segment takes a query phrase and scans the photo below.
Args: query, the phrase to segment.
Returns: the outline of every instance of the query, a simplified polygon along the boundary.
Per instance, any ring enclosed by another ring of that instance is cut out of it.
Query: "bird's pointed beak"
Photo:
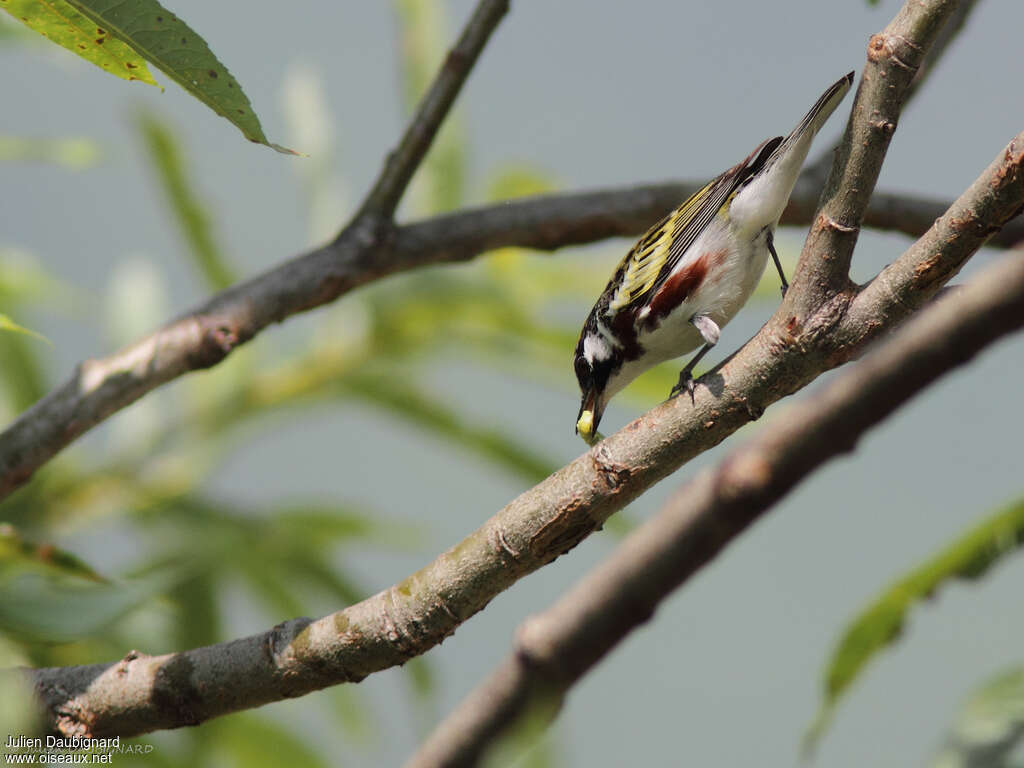
[[[575,431],[587,442],[591,444],[597,439],[597,430],[603,414],[604,405],[592,387],[583,396]]]

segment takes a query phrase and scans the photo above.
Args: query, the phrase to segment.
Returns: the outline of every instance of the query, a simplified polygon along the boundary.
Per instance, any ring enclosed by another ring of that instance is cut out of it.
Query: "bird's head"
[[[615,347],[596,331],[584,330],[575,352],[574,367],[581,392],[581,404],[575,431],[588,442],[593,442],[607,402],[612,394],[617,371],[621,369],[622,362],[621,356]]]

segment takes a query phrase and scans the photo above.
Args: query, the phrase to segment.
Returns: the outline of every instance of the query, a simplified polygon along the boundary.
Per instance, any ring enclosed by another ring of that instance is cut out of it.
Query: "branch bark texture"
[[[872,37],[868,45],[867,58],[848,124],[822,195],[821,210],[811,227],[797,270],[800,283],[789,302],[800,320],[816,311],[834,296],[850,290],[849,268],[855,244],[903,104],[916,74],[931,46],[959,4],[957,0],[928,0],[918,3],[906,3],[886,29]]]
[[[548,250],[640,233],[701,185],[692,181],[536,197],[449,214],[398,227],[386,236],[381,229],[364,229],[294,259],[216,295],[146,337],[109,356],[83,361],[64,384],[40,400],[0,433],[0,501],[31,478],[32,474],[77,438],[149,392],[185,374],[215,366],[239,346],[273,324],[335,300],[358,287],[390,275],[430,265],[467,261],[487,251],[508,246]],[[877,193],[865,216],[864,225],[920,237],[948,207],[950,203],[924,197]],[[783,217],[784,225],[809,224],[819,191],[808,189],[792,197]],[[1008,248],[1024,240],[1024,220],[1016,219],[992,237],[987,244]]]
[[[835,456],[852,451],[861,436],[938,378],[973,358],[983,348],[1024,326],[1024,250],[1017,250],[966,286],[919,313],[891,338],[815,397],[793,407],[758,437],[682,487],[658,515],[629,536],[617,551],[544,612],[528,619],[521,627],[512,653],[446,718],[411,759],[406,768],[451,768],[477,765],[485,751],[526,716],[539,709],[554,714],[572,686],[633,630],[648,620],[667,597],[800,482]]]
[[[146,337],[109,356],[83,361],[64,384],[40,400],[0,433],[0,501],[30,479],[31,475],[76,439],[149,392],[188,373],[213,367],[223,361],[233,350],[273,324],[335,300],[358,287],[390,275],[434,264],[467,261],[486,251],[509,246],[548,250],[640,233],[703,184],[685,182],[537,197],[445,215],[391,229],[368,225],[352,226],[335,242],[298,257],[216,295]],[[918,237],[948,208],[948,202],[914,196],[878,193],[863,218],[866,225]],[[805,186],[792,197],[781,221],[787,225],[808,224],[813,217],[819,190]],[[1017,219],[991,238],[988,244],[1007,248],[1024,240],[1024,221]]]
[[[678,398],[661,405],[596,446],[512,502],[471,535],[406,580],[358,604],[318,620],[296,619],[262,634],[219,645],[155,657],[134,653],[117,663],[31,671],[51,728],[70,735],[127,735],[192,724],[236,710],[302,694],[397,665],[435,646],[506,587],[567,551],[643,491],[763,412],[765,407],[862,352],[867,345],[889,331],[927,297],[1024,204],[1024,135],[1017,137],[948,213],[927,226],[925,236],[939,248],[911,249],[862,290],[844,282],[841,291],[821,291],[834,282],[837,243],[828,236],[810,239],[790,293],[772,320],[737,354],[700,380],[694,399]],[[383,225],[375,216],[357,220],[332,244],[213,297],[210,302],[115,356],[84,363],[70,381],[31,409],[0,437],[0,495],[8,492],[75,437],[152,388],[187,371],[212,365],[268,324],[333,299],[369,280],[424,264],[464,259],[488,248],[509,244],[549,247],[612,234],[621,226],[641,228],[635,194],[590,199],[567,196],[549,202],[556,211],[545,225],[539,201],[519,203],[502,223],[495,208],[398,228]],[[871,189],[887,142],[872,138],[878,127],[858,117],[847,130],[848,142],[872,141],[872,152],[840,152],[838,163],[865,166],[837,173],[844,184],[863,179]],[[915,14],[945,18],[949,2],[913,0],[902,12],[895,51],[926,49],[937,22],[920,21]],[[867,200],[857,194],[843,208],[859,226]],[[861,89],[857,103],[870,116],[870,99],[887,99],[887,92]],[[575,218],[557,204],[582,207]],[[658,202],[659,214],[679,200]],[[817,277],[799,280],[807,269]]]
[[[407,579],[358,604],[316,621],[294,620],[262,634],[214,646],[157,657],[134,653],[119,663],[37,670],[31,673],[51,726],[69,735],[124,735],[194,724],[214,716],[362,678],[371,673],[400,664],[436,645],[515,581],[569,550],[642,492],[761,413],[767,405],[814,380],[822,372],[852,358],[905,317],[934,286],[934,275],[914,268],[921,256],[914,246],[894,263],[882,289],[875,288],[878,278],[860,293],[873,292],[875,306],[853,315],[830,310],[802,325],[783,307],[749,344],[718,368],[701,378],[693,400],[677,398],[657,407],[517,498],[470,536]],[[947,243],[953,253],[946,271],[951,274],[972,252],[956,246],[962,236],[975,243],[1024,204],[1024,134],[1018,136],[953,207],[962,214],[939,218],[926,236]],[[818,323],[826,323],[835,333],[822,333]]]
[[[82,361],[67,381],[26,411],[0,434],[0,501],[31,478],[33,473],[80,436],[152,390],[183,375],[219,364],[236,348],[276,322],[330,302],[363,285],[386,276],[432,264],[464,261],[497,247],[516,246],[547,250],[641,232],[703,184],[689,182],[545,196],[464,211],[398,227],[390,221],[396,204],[493,29],[507,9],[507,2],[481,1],[357,215],[335,241],[217,294],[144,338],[111,355]],[[919,236],[949,207],[946,202],[910,196],[878,194],[866,205],[896,120],[893,110],[911,82],[913,67],[955,2],[932,0],[915,11],[904,10],[886,31],[872,39],[868,66],[857,97],[854,115],[841,149],[841,167],[861,169],[829,181],[824,213],[814,218],[820,189],[813,168],[801,179],[782,220],[785,225],[814,223],[805,258],[797,274],[806,284],[790,296],[800,322],[838,288],[848,292],[846,269],[861,224]],[[992,244],[1006,247],[1024,239],[1024,222],[1017,221],[991,239]],[[833,253],[826,267],[807,258],[825,252]],[[857,189],[854,197],[835,198],[838,189]]]

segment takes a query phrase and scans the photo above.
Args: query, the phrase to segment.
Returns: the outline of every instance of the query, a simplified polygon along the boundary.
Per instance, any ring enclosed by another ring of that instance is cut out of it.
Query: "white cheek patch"
[[[593,364],[595,360],[604,361],[610,358],[611,354],[611,349],[607,341],[601,336],[590,334],[584,340],[583,348],[584,356],[588,363]]]

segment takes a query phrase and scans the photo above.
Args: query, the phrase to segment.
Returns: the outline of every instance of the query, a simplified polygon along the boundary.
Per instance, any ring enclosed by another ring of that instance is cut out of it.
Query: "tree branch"
[[[958,5],[957,0],[926,0],[916,3],[906,3],[886,29],[872,37],[868,45],[867,58],[849,121],[823,192],[821,212],[813,223],[797,268],[796,281],[801,281],[799,287],[787,301],[800,321],[836,294],[850,291],[849,267],[858,234],[910,85],[932,43]]]
[[[187,373],[214,366],[269,325],[334,300],[357,287],[389,275],[431,264],[466,261],[485,251],[512,245],[547,250],[641,232],[701,185],[687,182],[539,196],[445,215],[399,227],[388,240],[346,238],[303,255],[218,294],[144,338],[111,355],[82,362],[66,382],[22,414],[0,436],[0,501],[29,479],[34,472],[81,435],[152,390]],[[919,236],[947,209],[948,204],[930,198],[877,194],[864,219],[867,225]],[[812,219],[818,191],[793,196],[783,218],[783,224],[806,224]],[[1017,219],[992,238],[990,244],[1007,247],[1024,240],[1024,221]]]
[[[666,402],[602,442],[506,506],[478,530],[406,580],[351,607],[315,621],[300,619],[282,624],[267,633],[209,647],[156,657],[135,653],[117,663],[31,671],[49,726],[68,735],[127,735],[192,724],[236,710],[302,694],[398,665],[436,645],[507,587],[575,546],[610,516],[694,456],[716,444],[761,413],[766,406],[812,381],[821,373],[859,354],[870,342],[888,332],[919,302],[915,291],[931,296],[936,281],[952,271],[946,268],[933,274],[908,269],[886,276],[884,290],[875,288],[882,275],[863,289],[872,292],[874,306],[858,305],[858,316],[847,319],[848,298],[839,295],[801,324],[782,307],[763,329],[733,357],[700,380],[693,401],[681,397]],[[1024,202],[1024,154],[1022,133],[955,204],[954,214],[940,218],[929,232],[959,263]],[[896,264],[913,264],[917,258],[916,244]]]
[[[842,344],[842,335],[848,330],[867,323],[897,322],[932,297],[936,291],[956,274],[974,252],[994,233],[1024,210],[1020,197],[1024,184],[1024,130],[1015,137],[977,180],[960,196],[943,216],[897,260],[881,271],[852,301],[837,341]],[[881,304],[891,304],[893,313],[884,318],[876,314]]]
[[[422,161],[463,85],[492,33],[509,9],[509,0],[480,0],[455,46],[451,49],[428,91],[423,97],[397,148],[387,156],[383,170],[362,204],[356,218],[372,217],[390,221],[405,190]]]
[[[152,390],[188,372],[213,367],[273,322],[333,301],[354,288],[385,276],[429,264],[467,260],[486,250],[509,245],[548,249],[642,231],[700,185],[678,184],[538,197],[439,217],[397,228],[389,223],[395,206],[491,32],[507,9],[507,0],[481,0],[405,133],[357,215],[334,242],[296,258],[218,294],[144,338],[109,356],[83,361],[64,384],[33,405],[0,434],[0,501],[29,479],[33,473],[79,436]],[[883,56],[875,49],[864,77],[903,64],[895,55],[905,49],[920,56],[949,12],[949,0],[907,5],[879,40]],[[864,222],[918,236],[944,208],[943,204],[920,198],[888,196],[867,212]],[[804,264],[811,245],[809,239],[796,278],[807,275],[803,288],[790,292],[789,302],[814,293],[799,306],[798,321],[831,296],[828,287],[841,272],[845,282],[849,255]],[[870,165],[831,183],[854,184],[860,189],[851,215],[860,220],[881,159],[868,152],[846,153],[844,165]],[[812,219],[818,190],[801,183],[784,216],[784,224],[807,223]],[[883,88],[864,89],[863,81],[854,110],[870,113],[870,99],[882,99],[894,110],[899,101]],[[823,255],[838,245],[820,229],[835,218],[818,217],[812,230],[825,238],[813,248]],[[1024,237],[1024,224],[1008,228],[997,243],[1007,245]],[[876,132],[862,119],[854,120],[856,132],[868,144]],[[889,136],[883,131],[883,141],[871,143],[874,152],[884,152]],[[893,82],[910,76],[900,70]],[[845,243],[852,251],[854,236]]]
[[[1015,251],[963,288],[926,309],[881,346],[814,397],[790,409],[785,419],[777,419],[759,436],[689,482],[672,497],[660,513],[628,537],[619,548],[546,611],[526,620],[520,627],[512,652],[438,727],[409,762],[406,768],[433,768],[477,765],[487,748],[539,706],[553,717],[569,689],[634,629],[651,618],[659,604],[792,489],[830,459],[853,449],[861,436],[926,387],[1003,336],[1024,327],[1024,251]]]
[[[910,84],[903,102],[903,112],[920,91],[936,66],[965,27],[969,17],[979,0],[960,0],[929,49]],[[807,165],[797,184],[797,192],[805,193],[804,184],[815,190],[822,189],[832,166],[834,155],[840,144],[836,143],[820,153],[815,161]],[[865,219],[866,226],[875,226]],[[872,200],[872,204],[876,203],[877,194]]]

